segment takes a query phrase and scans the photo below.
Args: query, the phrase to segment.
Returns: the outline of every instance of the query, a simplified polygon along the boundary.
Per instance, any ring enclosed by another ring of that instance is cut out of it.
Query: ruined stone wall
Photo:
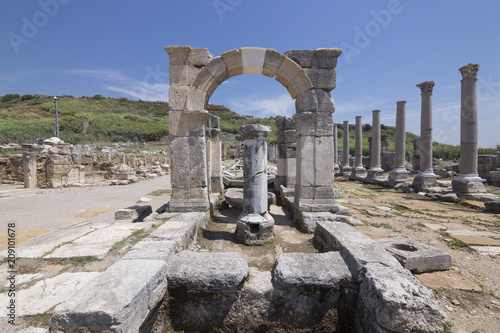
[[[500,167],[500,152],[498,152],[497,155],[478,155],[478,173],[481,178],[486,179],[489,183],[493,182],[491,174],[490,175],[491,171],[496,171],[498,167],[499,169]]]
[[[110,170],[117,166],[126,165],[132,169],[138,169],[140,166],[151,167],[158,164],[169,164],[170,159],[165,157],[157,157],[145,154],[127,154],[121,153],[109,154],[95,153],[91,151],[78,152],[72,151],[70,147],[58,147],[57,151],[41,153],[36,152],[37,168],[37,186],[53,186],[57,187],[65,181],[74,182],[79,182],[84,176],[83,171],[88,176],[104,176],[108,174]],[[5,184],[20,183],[24,182],[24,173],[23,158],[22,154],[0,155],[0,182]]]

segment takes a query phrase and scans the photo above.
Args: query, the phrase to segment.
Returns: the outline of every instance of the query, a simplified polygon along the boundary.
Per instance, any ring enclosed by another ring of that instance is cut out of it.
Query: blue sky
[[[380,108],[382,124],[395,125],[396,101],[407,100],[407,130],[416,134],[420,132],[420,90],[414,85],[427,80],[436,81],[433,97],[434,140],[455,145],[460,143],[460,67],[470,63],[480,63],[478,79],[479,113],[479,143],[481,147],[491,147],[500,143],[500,2],[496,0],[475,1],[471,0],[388,0],[354,1],[326,0],[301,1],[227,0],[142,1],[120,0],[17,0],[4,2],[0,15],[0,96],[8,93],[61,95],[67,94],[76,96],[101,94],[105,96],[149,100],[168,100],[168,55],[162,48],[167,45],[188,45],[208,48],[215,57],[230,49],[251,46],[273,48],[281,52],[293,49],[313,49],[323,47],[340,47],[344,49],[337,66],[337,88],[331,93],[336,105],[335,122],[349,121],[353,124],[357,115],[363,116],[363,123],[371,123],[371,110]],[[210,103],[223,104],[239,113],[264,117],[294,114],[294,103],[284,87],[271,78],[253,75],[242,75],[231,78],[219,87],[210,99]]]

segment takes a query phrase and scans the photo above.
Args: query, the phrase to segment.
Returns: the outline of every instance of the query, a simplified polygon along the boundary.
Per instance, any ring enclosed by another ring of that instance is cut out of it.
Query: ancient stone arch
[[[334,199],[333,185],[333,123],[332,114],[335,109],[329,92],[335,88],[337,59],[343,50],[336,48],[324,48],[313,50],[293,50],[282,53],[275,50],[255,47],[245,47],[224,52],[221,56],[215,57],[205,48],[192,48],[188,46],[168,46],[164,48],[169,55],[169,75],[170,83],[169,92],[171,149],[172,195],[168,210],[181,212],[194,211],[207,211],[209,207],[207,187],[207,166],[206,133],[208,120],[210,116],[206,108],[209,98],[218,86],[231,77],[242,74],[256,74],[273,77],[285,87],[296,102],[297,162],[295,205],[296,212],[335,212],[339,209]]]

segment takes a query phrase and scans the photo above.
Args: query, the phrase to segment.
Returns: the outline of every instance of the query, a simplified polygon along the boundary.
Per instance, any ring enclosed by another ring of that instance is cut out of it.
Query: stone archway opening
[[[209,99],[220,84],[234,76],[245,74],[264,75],[275,79],[284,86],[295,101],[296,111],[295,117],[296,127],[297,161],[294,206],[294,218],[299,221],[304,220],[304,213],[330,212],[334,213],[340,210],[334,199],[333,182],[333,121],[332,114],[335,109],[330,93],[335,88],[337,59],[342,51],[337,48],[327,48],[312,50],[292,50],[282,53],[275,50],[255,47],[245,47],[224,52],[220,57],[214,57],[206,48],[192,48],[188,46],[168,46],[164,48],[169,55],[169,66],[170,86],[169,91],[172,176],[172,195],[168,210],[174,212],[207,211],[210,205],[207,187],[207,167],[206,130],[210,115],[206,110]]]

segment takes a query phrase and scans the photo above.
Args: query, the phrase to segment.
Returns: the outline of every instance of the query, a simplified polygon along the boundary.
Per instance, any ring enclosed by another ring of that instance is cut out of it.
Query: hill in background
[[[84,96],[77,98],[70,96],[58,96],[58,109],[61,139],[71,144],[130,141],[136,142],[153,141],[168,141],[169,118],[168,118],[169,106],[167,102],[136,101],[125,98],[110,98],[99,95],[90,97]],[[33,142],[38,138],[46,138],[54,136],[55,128],[55,105],[53,97],[42,95],[28,95],[8,94],[0,98],[0,144]],[[250,116],[242,116],[226,107],[221,105],[208,104],[208,111],[221,118],[221,141],[228,142],[235,142],[240,127],[249,123],[271,126],[272,132],[268,138],[268,143],[276,143],[276,126],[275,117],[263,118],[254,118]],[[459,146],[446,145],[434,142],[434,157],[448,159],[459,157]],[[390,151],[394,151],[395,127],[381,125],[381,132],[388,137]],[[369,155],[368,137],[371,136],[371,125],[364,125],[363,132],[363,155]],[[408,153],[413,151],[413,139],[417,135],[407,132],[406,147]],[[354,125],[350,125],[350,151],[354,154]],[[343,129],[338,124],[339,146],[342,146]],[[480,153],[495,153],[486,149],[480,149]]]

